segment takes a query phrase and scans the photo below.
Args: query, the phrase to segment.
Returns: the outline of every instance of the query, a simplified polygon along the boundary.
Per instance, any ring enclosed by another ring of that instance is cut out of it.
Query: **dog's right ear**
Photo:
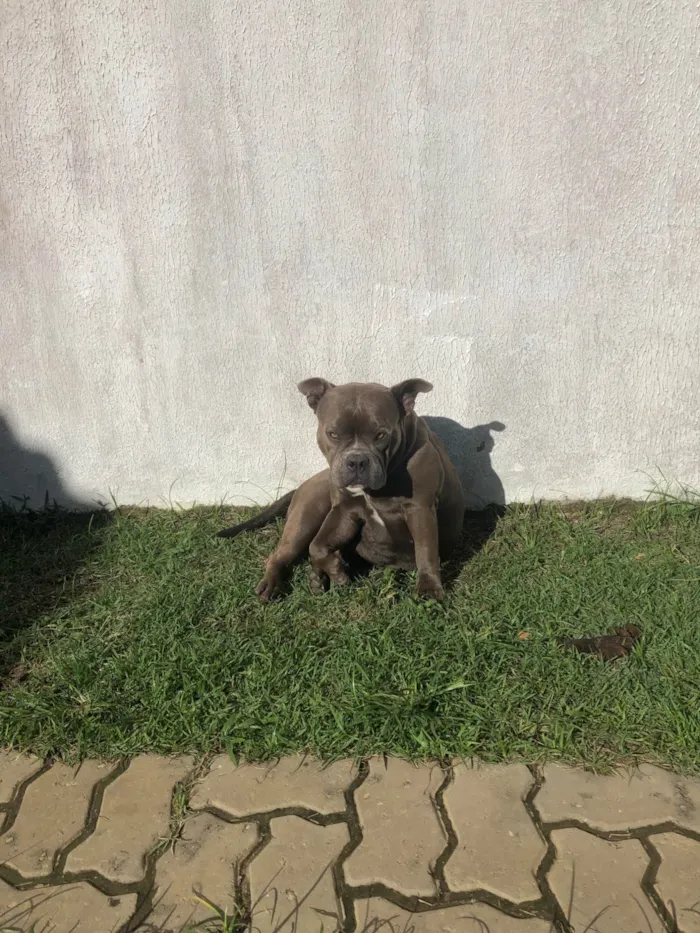
[[[335,386],[323,378],[315,377],[303,381],[298,384],[298,390],[305,396],[310,407],[315,412],[322,397],[330,389]]]

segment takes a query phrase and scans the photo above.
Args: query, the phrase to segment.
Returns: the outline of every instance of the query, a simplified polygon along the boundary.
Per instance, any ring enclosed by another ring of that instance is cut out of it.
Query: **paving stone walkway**
[[[600,933],[700,933],[700,781],[683,778],[651,766],[603,777],[554,765],[538,770],[520,764],[478,767],[410,764],[400,760],[341,761],[324,768],[312,760],[291,757],[271,766],[234,765],[225,755],[202,765],[190,759],[147,756],[115,764],[85,762],[79,769],[0,751],[0,933],[184,933],[192,924],[209,933]]]

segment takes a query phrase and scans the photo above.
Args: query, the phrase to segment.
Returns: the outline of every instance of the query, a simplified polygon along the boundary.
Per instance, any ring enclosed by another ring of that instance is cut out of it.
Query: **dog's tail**
[[[246,531],[261,528],[276,518],[286,514],[290,503],[296,490],[292,490],[276,501],[264,509],[256,516],[244,522],[218,532],[217,537],[232,538]]]

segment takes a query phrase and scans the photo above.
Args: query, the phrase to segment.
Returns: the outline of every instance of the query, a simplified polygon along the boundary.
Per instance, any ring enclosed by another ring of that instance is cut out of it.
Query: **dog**
[[[439,564],[454,548],[461,534],[465,510],[464,489],[442,442],[414,411],[417,394],[432,391],[432,384],[421,379],[409,379],[390,388],[377,384],[353,383],[336,386],[322,378],[310,378],[297,385],[317,417],[317,442],[329,466],[246,522],[219,532],[220,537],[233,537],[249,529],[260,528],[278,516],[288,515],[279,545],[266,561],[266,571],[255,592],[266,602],[282,594],[287,569],[308,549],[311,565],[311,590],[323,592],[329,581],[339,587],[350,581],[342,554],[350,549],[370,564],[401,569],[417,569],[417,589],[420,597],[440,601],[444,596]]]

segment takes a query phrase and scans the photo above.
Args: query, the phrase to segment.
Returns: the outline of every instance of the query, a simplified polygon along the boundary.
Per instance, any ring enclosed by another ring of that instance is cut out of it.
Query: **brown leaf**
[[[519,640],[527,640],[529,637],[529,633],[525,631],[521,631],[518,635]]]

